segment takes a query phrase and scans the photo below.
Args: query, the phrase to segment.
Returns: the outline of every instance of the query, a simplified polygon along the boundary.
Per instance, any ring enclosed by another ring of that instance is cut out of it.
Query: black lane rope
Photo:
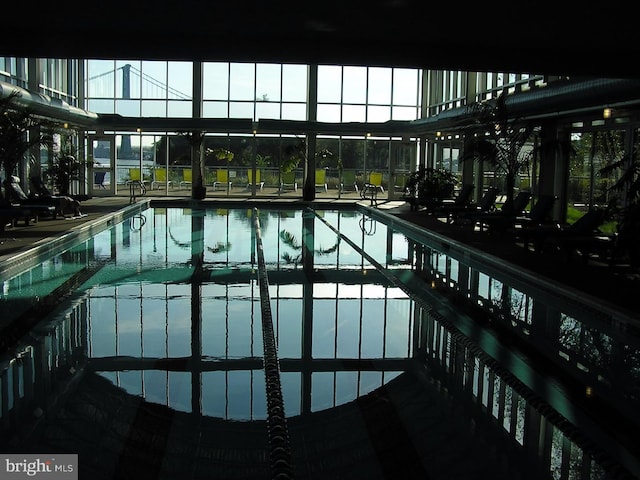
[[[273,325],[268,286],[268,280],[264,257],[260,226],[258,215],[258,209],[254,207],[254,223],[256,234],[256,245],[258,265],[258,277],[260,292],[265,376],[268,418],[267,423],[269,442],[270,461],[273,479],[283,480],[294,479],[291,458],[291,451],[289,434],[285,415],[280,378],[280,371]]]

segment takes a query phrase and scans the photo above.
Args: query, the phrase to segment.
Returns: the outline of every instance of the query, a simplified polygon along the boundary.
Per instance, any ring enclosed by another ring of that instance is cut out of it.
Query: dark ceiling
[[[610,5],[593,8],[583,4],[579,10],[568,12],[555,11],[538,3],[522,2],[522,7],[500,5],[431,3],[417,0],[306,0],[295,2],[288,0],[160,0],[155,2],[130,0],[91,1],[68,0],[63,3],[49,2],[28,17],[3,24],[4,38],[18,39],[0,44],[0,55],[51,58],[99,58],[316,63],[396,66],[475,71],[496,71],[569,76],[636,77],[640,52],[635,15]]]

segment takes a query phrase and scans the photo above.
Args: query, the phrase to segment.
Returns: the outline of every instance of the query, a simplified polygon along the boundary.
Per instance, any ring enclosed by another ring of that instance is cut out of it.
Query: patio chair
[[[57,217],[60,206],[60,202],[56,199],[38,198],[29,198],[20,186],[20,181],[19,177],[11,176],[8,182],[5,182],[5,191],[11,204],[23,207],[27,207],[31,212],[31,214],[56,219]]]
[[[406,185],[409,178],[409,174],[405,173],[397,173],[396,175],[395,173],[394,189],[394,193],[405,193],[406,189]]]
[[[280,192],[284,192],[288,188],[292,189],[296,192],[298,188],[297,179],[296,181],[295,171],[291,171],[282,173],[282,176],[280,184]]]
[[[186,168],[182,170],[182,174],[183,178],[179,183],[179,187],[181,188],[185,188],[192,185],[192,171],[190,168]]]
[[[359,192],[359,188],[357,184],[355,171],[351,170],[346,170],[342,172],[342,176],[340,186],[340,193],[344,193],[348,191],[348,189],[352,189],[357,193]]]
[[[172,186],[172,181],[167,179],[167,170],[164,168],[155,168],[154,171],[154,179],[151,183],[151,189],[159,189],[162,185],[166,189]]]
[[[216,179],[213,183],[213,191],[217,190],[218,186],[223,186],[227,191],[231,190],[232,186],[232,181],[229,180],[229,171],[225,168],[220,168],[216,170]]]
[[[328,186],[326,182],[326,170],[324,169],[316,169],[315,172],[315,188],[323,188],[325,192],[328,191]]]
[[[250,189],[255,183],[255,186],[259,187],[260,190],[262,190],[264,185],[264,181],[261,180],[261,171],[260,169],[256,169],[255,181],[254,183],[253,174],[253,169],[249,169],[247,172],[247,189]]]
[[[368,181],[366,184],[367,188],[372,189],[379,189],[381,193],[384,193],[384,188],[382,184],[383,178],[383,172],[372,171],[370,172]]]

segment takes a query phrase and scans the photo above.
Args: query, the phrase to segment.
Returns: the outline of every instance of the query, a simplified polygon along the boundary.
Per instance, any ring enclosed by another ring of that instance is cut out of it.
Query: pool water
[[[416,424],[405,418],[401,436],[417,454],[403,465],[417,465],[432,478],[444,478],[466,458],[475,458],[468,471],[490,472],[493,478],[539,478],[540,471],[555,478],[603,478],[611,450],[620,449],[612,435],[571,402],[571,395],[533,367],[522,339],[540,348],[536,355],[563,359],[569,370],[598,374],[621,384],[630,378],[612,378],[605,361],[587,348],[603,340],[610,345],[625,343],[631,359],[637,355],[637,342],[608,328],[596,333],[593,322],[612,323],[606,312],[595,314],[582,304],[562,303],[537,285],[527,287],[495,271],[495,264],[483,269],[467,251],[458,256],[450,246],[428,244],[427,238],[366,209],[246,208],[231,206],[214,208],[152,206],[11,278],[3,278],[1,302],[3,334],[2,419],[6,435],[13,436],[25,426],[25,411],[45,408],[58,387],[68,389],[78,370],[101,379],[126,398],[161,406],[187,419],[204,418],[245,424],[269,422],[268,387],[263,363],[265,310],[259,284],[261,268],[268,277],[268,306],[277,348],[279,379],[285,416],[290,421],[294,466],[299,476],[312,478],[312,461],[300,452],[301,420],[337,414],[359,405],[358,418],[367,417],[365,406],[385,396],[386,417],[411,411]],[[450,465],[436,467],[426,460],[433,449],[428,438],[414,439],[430,431],[441,439],[456,431]],[[610,400],[633,419],[633,386]],[[68,436],[47,436],[47,448],[75,445]],[[484,319],[509,326],[509,343]],[[409,389],[422,388],[388,411],[389,399],[402,397]],[[522,463],[528,452],[543,448],[538,464]],[[497,466],[495,448],[484,445],[494,437],[501,438]],[[537,338],[540,322],[558,333]],[[375,463],[388,470],[389,462],[378,450]],[[574,433],[579,426],[591,436],[587,443]],[[452,425],[465,419],[479,430]],[[474,308],[455,309],[462,297]],[[377,443],[368,419],[369,445]],[[256,245],[261,245],[265,264],[260,266]],[[462,409],[453,421],[448,416],[454,408]],[[77,397],[88,395],[79,381]],[[634,458],[624,468],[636,469]],[[602,461],[596,461],[594,453],[602,451]],[[591,332],[575,340],[579,331]]]

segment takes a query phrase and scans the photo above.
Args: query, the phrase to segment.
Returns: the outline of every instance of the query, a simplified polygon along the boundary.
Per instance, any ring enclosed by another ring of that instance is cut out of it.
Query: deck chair
[[[0,207],[0,233],[5,231],[6,226],[15,227],[18,220],[23,220],[25,226],[29,226],[32,220],[37,224],[38,217],[29,207],[13,206],[9,206],[7,207]]]
[[[138,187],[140,188],[140,195],[146,195],[146,183],[143,178],[140,168],[129,168],[129,179],[125,183],[125,185],[129,186],[131,200],[135,200],[135,188]]]
[[[82,216],[80,209],[80,200],[85,200],[91,197],[88,195],[54,195],[43,182],[41,176],[34,176],[30,178],[30,184],[31,190],[28,196],[30,200],[39,200],[51,202],[56,208],[56,214],[62,216],[71,215],[77,217]]]
[[[280,186],[280,191],[283,192],[286,188],[291,188],[296,192],[298,188],[297,179],[296,181],[295,171],[291,171],[282,173],[282,176]]]
[[[190,168],[186,168],[182,170],[182,174],[183,178],[179,183],[179,187],[181,188],[185,188],[188,186],[190,187],[192,183],[192,171]]]
[[[471,212],[467,217],[473,227],[478,226],[480,231],[493,227],[506,229],[509,225],[509,219],[517,216],[521,216],[525,214],[525,210],[530,201],[532,194],[528,191],[520,191],[513,200],[510,213],[504,203],[500,209],[487,212]]]
[[[247,172],[247,189],[250,189],[254,184],[261,190],[262,190],[264,185],[264,181],[261,180],[261,173],[260,169],[256,169],[256,176],[255,181],[254,183],[253,176],[253,169],[249,169]]]
[[[127,185],[135,184],[134,185],[142,187],[146,190],[146,183],[142,176],[140,168],[129,168],[128,171],[129,175],[129,179],[124,183]]]
[[[20,186],[20,179],[16,176],[11,176],[8,182],[5,182],[5,192],[11,204],[16,206],[29,208],[31,214],[39,216],[57,218],[60,202],[58,199],[44,198],[29,198]]]
[[[409,175],[405,173],[397,173],[395,176],[394,189],[394,193],[405,193],[407,181],[409,177]]]
[[[489,227],[490,230],[497,231],[501,233],[510,233],[518,239],[522,233],[523,229],[528,228],[540,227],[544,225],[551,226],[551,214],[557,197],[553,195],[540,195],[538,199],[529,212],[523,215],[508,214],[489,220],[484,221]]]
[[[355,171],[351,170],[345,171],[342,172],[342,176],[340,186],[340,193],[344,193],[351,189],[357,193],[360,192],[356,180],[356,176]]]
[[[472,184],[464,184],[456,196],[449,199],[443,199],[441,204],[432,208],[430,212],[437,216],[447,216],[450,210],[462,209],[466,208],[471,204],[472,196],[475,186]]]
[[[216,171],[216,179],[213,183],[213,191],[217,190],[218,186],[224,187],[227,191],[231,190],[232,186],[232,181],[229,181],[229,171],[225,168],[218,168]]]
[[[447,214],[447,223],[454,223],[470,219],[474,214],[487,213],[495,210],[495,204],[498,193],[498,189],[494,187],[489,187],[477,203],[470,202],[470,204],[458,206],[454,205],[442,207],[442,213]]]
[[[156,168],[154,171],[154,179],[151,184],[151,189],[159,189],[162,185],[166,189],[172,186],[172,182],[167,179],[167,170],[164,168]]]
[[[568,259],[572,252],[577,251],[586,259],[594,250],[600,250],[608,243],[612,243],[614,236],[605,234],[599,229],[607,219],[607,213],[605,209],[593,207],[573,223],[561,226],[557,224],[534,227],[526,227],[519,230],[518,235],[523,241],[525,248],[532,244],[535,251],[540,252],[550,249],[563,252]]]
[[[529,228],[546,224],[548,225],[556,199],[556,195],[540,195],[528,214],[524,215],[516,215],[513,219],[513,226],[516,228]]]
[[[324,169],[316,169],[315,172],[315,188],[323,188],[325,192],[328,191],[328,186],[326,182],[326,170]]]

